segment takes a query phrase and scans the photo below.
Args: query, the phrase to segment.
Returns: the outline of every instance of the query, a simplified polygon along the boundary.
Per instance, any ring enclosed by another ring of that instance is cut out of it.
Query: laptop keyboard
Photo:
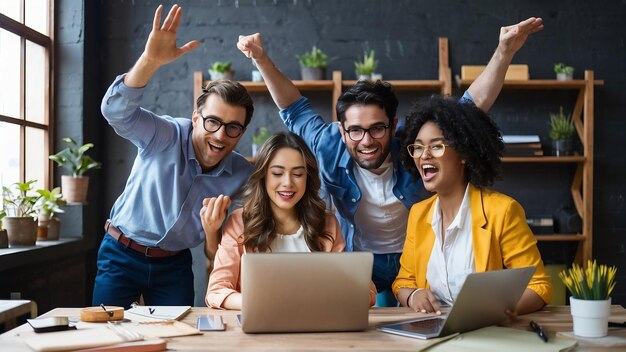
[[[445,318],[433,318],[435,319],[430,319],[417,321],[408,323],[413,331],[425,333],[432,332],[438,332],[443,326],[445,322]]]

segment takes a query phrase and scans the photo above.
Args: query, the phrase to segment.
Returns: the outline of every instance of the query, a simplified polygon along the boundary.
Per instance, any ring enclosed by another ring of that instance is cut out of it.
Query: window
[[[51,184],[51,165],[48,159],[53,141],[52,131],[53,121],[53,81],[51,73],[53,66],[53,44],[52,37],[54,0],[0,0],[0,77],[2,77],[0,87],[0,185],[6,186],[17,181],[37,180],[35,188],[49,188]]]

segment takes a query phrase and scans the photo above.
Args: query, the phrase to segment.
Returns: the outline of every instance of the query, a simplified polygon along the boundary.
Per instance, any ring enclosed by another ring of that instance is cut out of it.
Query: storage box
[[[510,64],[505,76],[505,80],[529,80],[529,70],[528,65],[524,64]],[[482,73],[486,66],[484,65],[461,65],[461,80],[474,80]]]

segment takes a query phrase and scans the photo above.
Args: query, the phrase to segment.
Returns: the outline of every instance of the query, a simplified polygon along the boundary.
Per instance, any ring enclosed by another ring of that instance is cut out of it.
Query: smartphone
[[[28,319],[27,318],[27,322],[31,325],[35,332],[39,333],[43,332],[62,331],[64,330],[75,329],[75,327],[69,325],[68,317],[48,317],[50,318]]]
[[[197,329],[201,331],[225,331],[225,326],[220,315],[206,315],[198,317],[197,322]]]

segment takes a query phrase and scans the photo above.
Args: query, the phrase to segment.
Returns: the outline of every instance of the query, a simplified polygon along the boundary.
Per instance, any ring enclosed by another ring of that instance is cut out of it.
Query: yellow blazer
[[[549,277],[545,272],[543,262],[537,247],[537,241],[527,224],[523,208],[517,201],[505,195],[491,190],[479,189],[470,184],[470,208],[472,220],[472,240],[475,260],[476,272],[531,266],[535,266],[536,270],[528,286],[540,296],[546,304],[551,303],[552,289]],[[437,195],[412,206],[408,219],[406,239],[400,261],[401,267],[392,287],[394,294],[401,288],[428,288],[426,280],[427,267],[435,240],[435,236],[431,222]]]

